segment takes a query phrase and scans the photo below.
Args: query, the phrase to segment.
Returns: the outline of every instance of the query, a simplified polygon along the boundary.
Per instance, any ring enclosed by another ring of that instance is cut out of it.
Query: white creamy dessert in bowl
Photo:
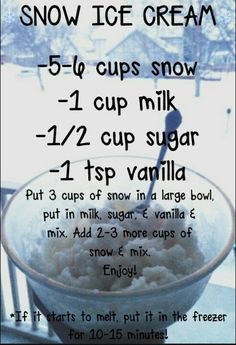
[[[39,272],[50,278],[70,286],[97,291],[136,291],[157,288],[163,285],[177,281],[194,272],[204,265],[204,257],[198,246],[198,241],[195,232],[185,219],[177,220],[170,219],[173,211],[166,211],[162,208],[151,206],[146,210],[144,215],[131,210],[135,208],[135,202],[113,202],[109,201],[100,209],[94,209],[92,205],[87,204],[83,211],[79,210],[75,211],[76,217],[71,222],[70,227],[65,233],[65,239],[57,238],[50,239],[46,236],[41,240],[41,245],[30,253],[28,264]],[[88,210],[94,212],[97,219],[81,219],[85,214],[89,214]],[[191,235],[188,239],[182,238],[180,234],[183,229],[189,229]],[[182,217],[188,217],[188,211],[181,209]],[[60,228],[66,228],[62,220]],[[129,264],[132,259],[132,265]]]
[[[127,176],[125,165],[141,167],[155,165],[155,160],[141,157],[102,157],[91,159],[93,165],[103,167],[112,166],[116,172],[116,176],[108,186],[105,180],[99,181],[95,178],[89,181],[85,171],[86,161],[79,161],[72,164],[75,180],[66,182],[49,173],[42,174],[21,188],[12,199],[4,212],[3,223],[3,244],[8,254],[15,263],[26,275],[35,293],[48,310],[60,314],[67,311],[78,316],[83,312],[91,315],[91,322],[81,322],[80,318],[76,316],[74,323],[64,320],[67,327],[89,334],[91,329],[96,330],[102,329],[104,334],[108,334],[111,329],[122,329],[122,338],[118,343],[127,343],[126,335],[133,330],[146,331],[160,331],[167,328],[173,321],[172,315],[174,310],[184,314],[193,306],[203,291],[213,271],[226,257],[233,245],[233,209],[227,198],[221,190],[206,178],[186,168],[186,181],[157,181],[153,192],[156,194],[145,214],[133,212],[136,204],[141,202],[136,199],[140,192],[146,192],[150,182],[145,180],[130,180]],[[146,322],[145,315],[149,310],[155,315],[163,312],[167,317],[167,321]],[[108,194],[114,192],[118,195],[131,193],[131,200],[108,200]],[[211,193],[212,200],[194,200],[189,196],[193,193]],[[96,318],[98,314],[106,315],[114,312],[117,318],[98,322]],[[138,322],[125,322],[124,315],[134,315],[139,312]],[[36,201],[26,197],[28,190],[33,191]],[[104,336],[100,343],[118,341]],[[85,197],[67,199],[74,194]],[[139,343],[137,339],[129,339],[129,343]],[[87,212],[87,217],[81,218],[81,212]],[[180,192],[185,194],[185,198],[179,199]],[[82,343],[93,341],[85,337]],[[54,192],[57,197],[51,201]],[[93,343],[98,343],[100,339],[95,339]]]

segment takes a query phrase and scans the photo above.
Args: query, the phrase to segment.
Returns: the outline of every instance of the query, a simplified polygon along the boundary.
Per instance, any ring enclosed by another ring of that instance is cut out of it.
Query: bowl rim
[[[8,214],[8,210],[18,194],[20,194],[23,189],[38,178],[49,173],[49,170],[44,171],[26,182],[14,193],[4,209],[2,215],[2,237],[1,241],[8,256],[14,263],[25,275],[38,283],[45,285],[49,288],[68,295],[75,296],[95,298],[100,297],[113,297],[111,298],[133,297],[157,294],[160,295],[164,295],[172,292],[176,292],[177,289],[183,289],[197,282],[206,277],[211,273],[219,266],[229,253],[233,246],[235,235],[234,237],[235,219],[234,208],[228,196],[222,191],[220,187],[213,182],[208,178],[194,170],[186,167],[186,170],[203,179],[208,182],[217,189],[224,199],[229,208],[232,221],[232,227],[230,235],[227,242],[220,253],[203,266],[189,275],[174,282],[150,289],[142,289],[135,291],[104,291],[87,289],[69,286],[46,276],[43,274],[38,272],[20,259],[14,249],[7,240],[6,231],[6,219]],[[83,162],[89,159],[93,160],[97,159],[122,158],[126,159],[130,158],[150,160],[156,161],[156,158],[146,156],[130,155],[108,155],[106,156],[96,156],[80,159],[70,163],[73,164]],[[175,163],[177,166],[181,166],[179,164]],[[57,166],[54,168],[58,168],[61,166]]]

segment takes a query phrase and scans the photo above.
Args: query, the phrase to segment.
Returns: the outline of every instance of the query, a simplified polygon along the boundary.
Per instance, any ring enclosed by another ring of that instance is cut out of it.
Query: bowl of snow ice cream
[[[156,180],[151,202],[143,212],[136,212],[136,206],[141,203],[150,184],[150,169],[155,166],[155,160],[142,157],[117,157],[94,158],[79,161],[70,165],[75,180],[62,182],[59,177],[47,172],[33,179],[19,190],[10,201],[3,214],[3,245],[7,253],[20,270],[24,272],[34,292],[47,309],[57,315],[69,313],[72,317],[63,318],[63,322],[68,329],[68,342],[78,341],[79,333],[84,343],[108,343],[113,342],[138,343],[145,332],[149,335],[148,342],[162,342],[166,336],[165,330],[173,321],[173,312],[186,313],[195,303],[201,295],[212,273],[221,263],[232,248],[234,237],[233,222],[233,209],[226,195],[212,182],[194,171],[186,169],[186,181],[178,181],[165,178]]]

